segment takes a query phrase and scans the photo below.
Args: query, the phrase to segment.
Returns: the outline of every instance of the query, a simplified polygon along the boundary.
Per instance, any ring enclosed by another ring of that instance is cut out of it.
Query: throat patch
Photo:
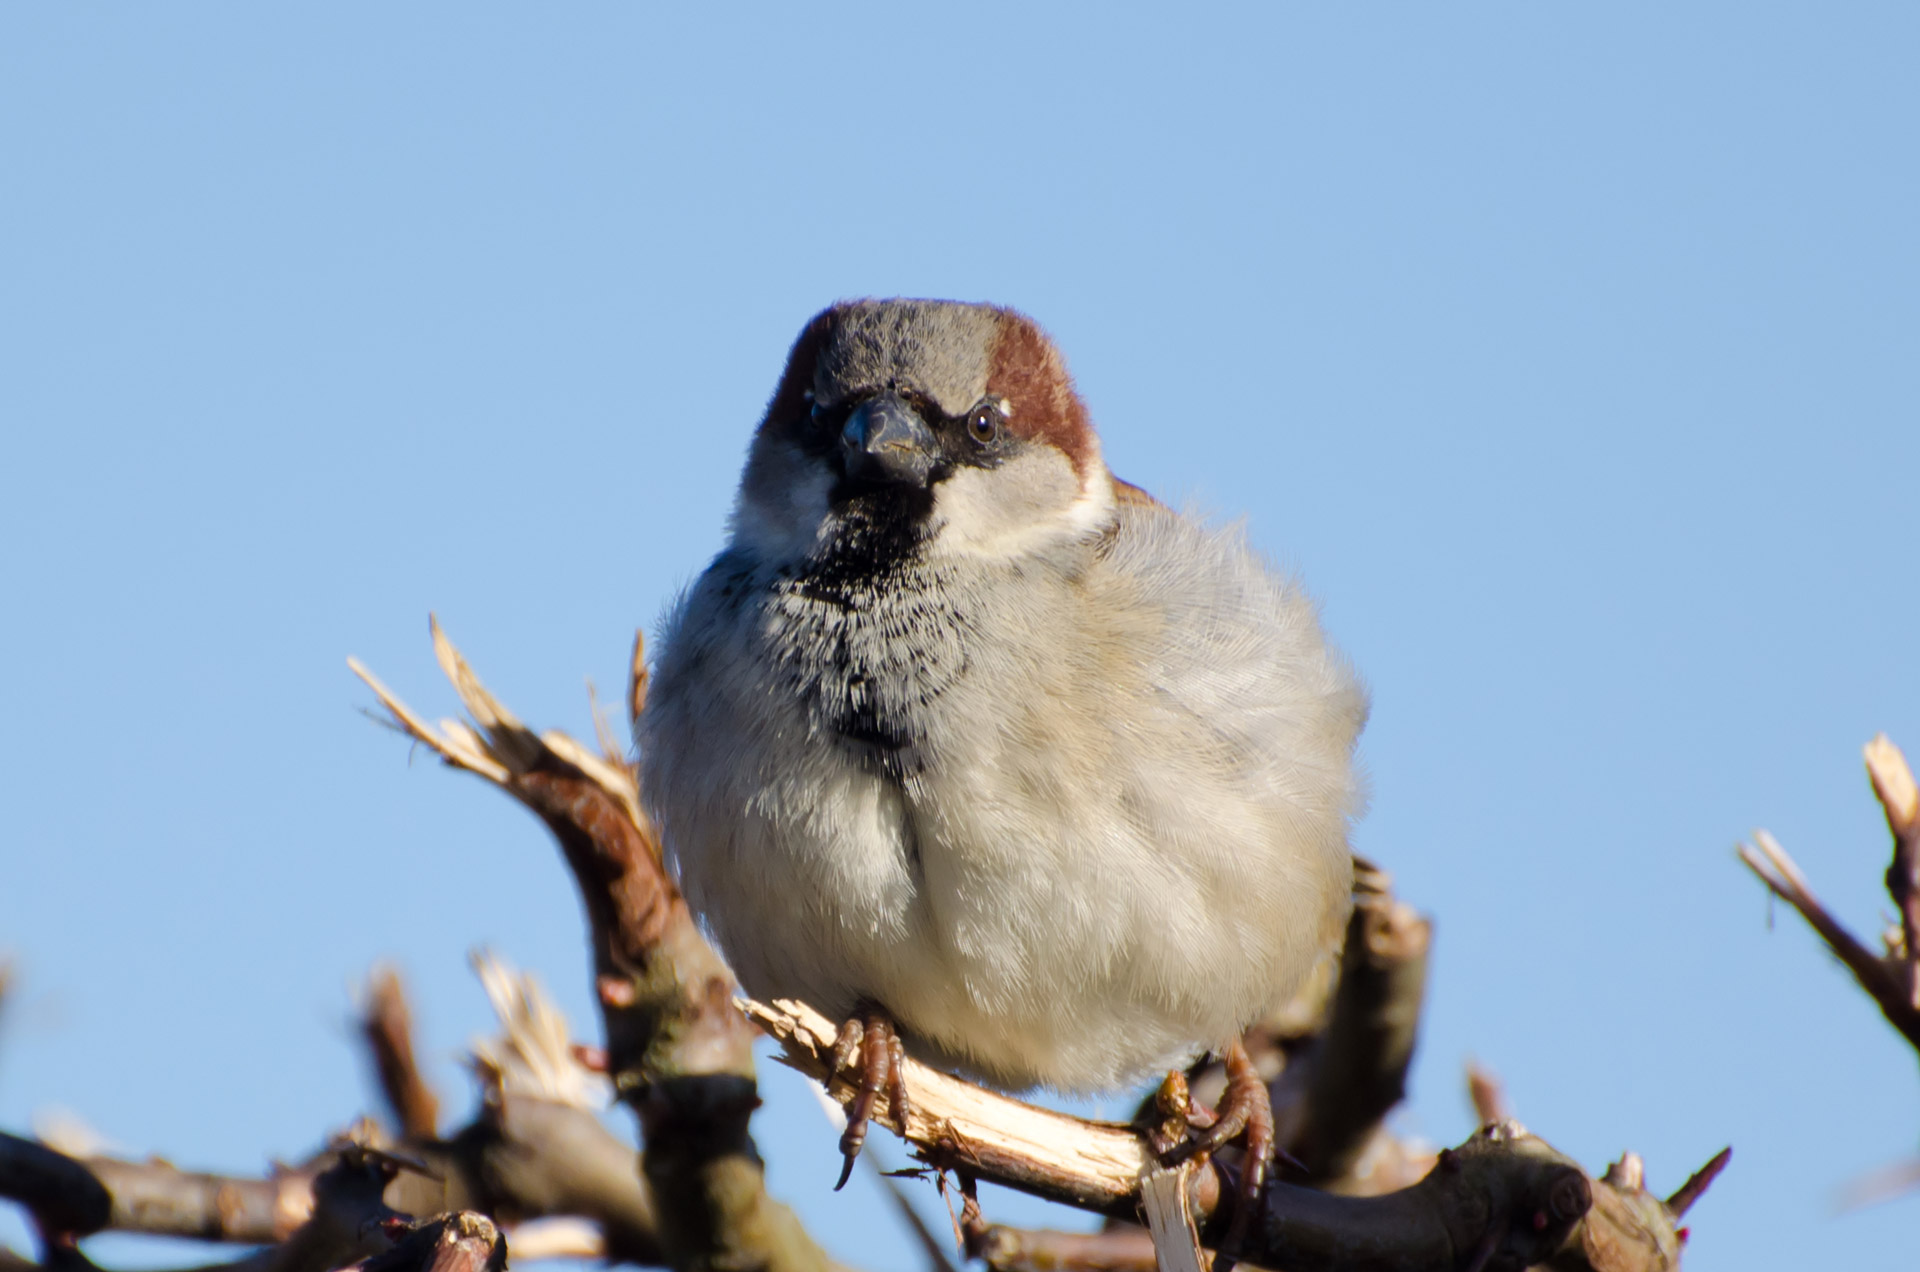
[[[818,599],[829,600],[886,585],[886,581],[900,578],[917,561],[926,538],[926,523],[934,502],[931,490],[851,487],[844,485],[831,495],[837,522],[825,547],[804,563],[794,566],[798,576]]]
[[[925,565],[909,564],[888,570],[861,569],[789,570],[777,577],[769,599],[767,636],[782,666],[783,687],[803,705],[811,734],[844,747],[869,769],[903,781],[923,771],[933,757],[929,727],[940,698],[966,673],[966,623]]]

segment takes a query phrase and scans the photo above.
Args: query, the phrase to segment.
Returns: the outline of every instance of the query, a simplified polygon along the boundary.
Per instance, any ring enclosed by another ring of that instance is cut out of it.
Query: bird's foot
[[[849,1074],[855,1088],[855,1098],[847,1109],[847,1122],[839,1143],[845,1163],[834,1190],[845,1187],[861,1150],[877,1099],[884,1092],[889,1112],[896,1125],[905,1126],[909,1105],[903,1077],[905,1062],[904,1046],[888,1014],[877,1006],[864,1003],[840,1028],[834,1047],[834,1075]]]
[[[1275,1128],[1269,1093],[1244,1046],[1237,1040],[1223,1055],[1227,1083],[1219,1104],[1213,1111],[1192,1108],[1184,1077],[1171,1072],[1156,1096],[1156,1106],[1163,1119],[1148,1131],[1149,1145],[1165,1166],[1176,1166],[1204,1154],[1211,1154],[1244,1135],[1244,1157],[1233,1213],[1220,1246],[1223,1252],[1240,1246],[1260,1205],[1268,1168],[1275,1154]],[[1227,1272],[1232,1263],[1224,1254],[1215,1263],[1216,1272]]]

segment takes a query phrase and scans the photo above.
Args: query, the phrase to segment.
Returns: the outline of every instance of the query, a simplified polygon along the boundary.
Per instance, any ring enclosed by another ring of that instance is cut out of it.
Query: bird
[[[1230,1089],[1263,1103],[1250,1063],[1231,1063],[1241,1030],[1294,995],[1321,961],[1337,955],[1351,906],[1350,827],[1365,801],[1355,750],[1370,701],[1350,662],[1327,642],[1314,601],[1250,547],[1243,529],[1179,512],[1112,474],[1061,351],[1033,319],[1005,306],[885,298],[835,303],[804,325],[749,447],[724,548],[667,611],[637,737],[644,804],[688,902],[753,997],[799,999],[846,1025],[840,1053],[860,1082],[841,1144],[849,1170],[879,1092],[903,1110],[902,1055],[1011,1091],[1114,1092],[1212,1051],[1229,1056]],[[1191,447],[1231,460],[1230,429],[1258,405],[1193,401],[1161,425]],[[1259,1116],[1244,1109],[1169,1156],[1215,1146]],[[1272,1135],[1249,1148],[1262,1174]]]

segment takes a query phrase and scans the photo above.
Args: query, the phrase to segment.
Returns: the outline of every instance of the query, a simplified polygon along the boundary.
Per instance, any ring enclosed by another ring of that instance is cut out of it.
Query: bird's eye
[[[1002,420],[1001,414],[996,407],[989,403],[983,403],[972,410],[967,417],[966,426],[968,436],[976,443],[983,446],[990,444],[997,438]]]

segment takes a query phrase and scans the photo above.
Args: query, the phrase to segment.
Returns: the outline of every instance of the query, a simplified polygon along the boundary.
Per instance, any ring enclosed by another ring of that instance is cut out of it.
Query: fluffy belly
[[[796,780],[781,798],[759,789],[746,817],[715,823],[701,840],[727,848],[683,857],[682,882],[750,994],[801,999],[834,1018],[846,1018],[863,1002],[877,1003],[902,1024],[910,1049],[929,1062],[1015,1090],[1042,1085],[1069,1092],[1109,1091],[1184,1062],[1205,1047],[1225,1042],[1270,997],[1219,966],[1208,917],[1191,904],[1195,889],[1166,869],[1150,872],[1142,887],[1118,886],[1098,855],[1123,828],[1093,818],[1078,834],[1036,843],[1035,827],[1058,826],[1089,810],[1055,810],[1045,819],[984,806],[955,790],[943,798],[923,779],[917,791],[848,763]],[[1026,825],[994,834],[1001,816]]]

